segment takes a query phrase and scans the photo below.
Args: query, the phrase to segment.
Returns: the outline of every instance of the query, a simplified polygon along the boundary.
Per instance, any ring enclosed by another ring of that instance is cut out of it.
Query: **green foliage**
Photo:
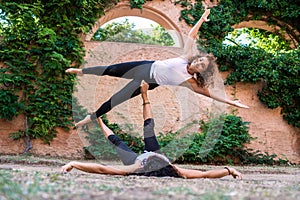
[[[87,148],[86,146],[85,149],[90,154],[96,158],[101,159],[106,159],[111,160],[118,159],[118,156],[115,150],[105,137],[101,129],[100,129],[98,124],[94,124],[94,126],[89,130],[85,130],[89,133],[87,137],[87,138],[90,144]],[[143,150],[143,145],[142,138],[139,136],[135,136],[130,134],[126,134],[121,128],[118,124],[113,123],[113,124],[109,123],[108,118],[107,120],[106,115],[103,115],[102,118],[103,121],[114,133],[117,136],[127,144],[134,152],[141,153]]]
[[[228,35],[223,43],[224,44],[233,46],[236,45],[243,46],[247,46],[256,49],[261,49],[267,52],[267,53],[271,53],[275,54],[278,52],[284,52],[290,50],[290,46],[289,45],[281,35],[276,35],[262,30],[251,28],[243,28],[241,29],[236,29],[228,34]]]
[[[75,64],[74,67],[79,67],[83,61],[84,49],[81,41],[79,35],[89,30],[101,14],[103,14],[105,8],[115,2],[103,2],[98,0],[90,1],[78,1],[74,2],[66,1],[56,1],[46,2],[40,0],[30,1],[1,1],[0,10],[1,23],[0,60],[5,65],[0,67],[1,75],[0,87],[7,85],[10,86],[0,91],[1,97],[1,117],[10,120],[15,116],[19,114],[24,114],[27,119],[28,129],[11,134],[11,138],[19,139],[25,135],[25,132],[33,138],[41,138],[44,142],[49,143],[56,135],[56,127],[61,127],[67,129],[71,124],[70,120],[72,115],[71,111],[74,76],[70,75],[66,75],[64,71],[68,68],[71,63]]]
[[[102,41],[125,42],[132,43],[149,44],[153,44],[165,46],[170,46],[174,45],[174,42],[172,38],[168,32],[161,26],[160,25],[156,26],[151,30],[146,30],[148,32],[148,33],[143,32],[146,31],[144,30],[134,30],[135,24],[129,22],[127,18],[123,22],[118,23],[116,22],[110,23],[103,28],[99,28],[94,35],[92,39],[93,40]]]
[[[159,44],[163,46],[173,46],[175,44],[171,36],[161,25],[153,27],[153,36],[149,39],[155,43],[153,44]],[[150,42],[149,44],[151,44]]]
[[[64,71],[72,63],[74,67],[79,67],[83,62],[84,48],[79,36],[83,33],[87,33],[106,9],[119,1],[104,1],[100,0],[82,1],[55,0],[50,2],[41,0],[2,0],[0,6],[0,60],[1,64],[0,71],[1,75],[0,84],[0,99],[1,118],[10,120],[19,114],[24,114],[27,119],[28,129],[20,131],[11,137],[18,139],[27,133],[34,138],[42,138],[47,144],[55,135],[55,127],[69,128],[70,123],[73,85],[75,77],[71,75],[66,75]],[[210,17],[211,21],[203,24],[200,31],[201,35],[200,47],[216,55],[221,69],[229,69],[233,71],[226,82],[246,81],[255,82],[263,80],[265,84],[259,95],[260,99],[271,108],[282,107],[283,116],[291,124],[299,128],[299,65],[299,48],[288,52],[271,54],[262,48],[255,48],[236,46],[226,46],[222,45],[225,37],[233,30],[231,26],[245,20],[262,19],[264,15],[268,23],[282,27],[287,33],[291,35],[299,42],[299,37],[295,35],[293,29],[300,30],[299,19],[300,8],[299,3],[291,0],[278,1],[232,0],[221,0],[219,6],[212,9]],[[204,12],[200,0],[193,5],[184,0],[175,2],[182,6],[181,18],[191,25],[195,23]],[[131,6],[141,8],[146,1],[130,0]],[[277,18],[291,26],[283,26],[277,23]],[[164,31],[160,42],[165,42]]]
[[[245,122],[239,117],[233,114],[225,114],[218,117],[212,117],[208,122],[200,121],[200,128],[203,132],[198,132],[187,135],[181,135],[179,131],[175,132],[159,133],[157,139],[163,152],[169,159],[178,163],[192,163],[197,164],[201,163],[210,164],[264,164],[268,165],[279,164],[287,164],[288,160],[275,160],[276,155],[270,155],[267,153],[264,154],[259,151],[253,152],[253,150],[245,148],[245,144],[249,143],[253,139],[248,132],[248,126],[249,122]],[[103,135],[100,129],[95,127],[89,131],[87,138],[91,145],[85,148],[89,152],[97,159],[118,159],[118,155],[112,146]],[[144,149],[144,145],[140,136],[135,136],[122,130],[119,125],[109,123],[105,116],[103,118],[104,123],[121,139],[135,152],[142,153]],[[164,151],[166,146],[168,151]]]
[[[103,28],[99,28],[95,33],[92,39],[92,40],[101,41],[105,41],[109,39],[109,38],[119,34],[123,32],[128,32],[134,28],[134,24],[130,23],[127,18],[124,21],[119,23],[117,22],[110,23],[108,24]]]
[[[0,118],[3,118],[8,120],[12,120],[14,116],[18,115],[18,110],[21,109],[22,104],[19,104],[18,101],[18,96],[15,95],[12,91],[8,90],[0,90]]]
[[[19,184],[17,184],[14,182],[12,180],[13,177],[8,173],[4,171],[0,171],[0,196],[6,199],[16,199],[24,197],[22,191],[22,190]],[[21,193],[22,195],[22,196],[20,195]]]
[[[271,155],[267,152],[265,152],[263,153],[257,150],[255,151],[252,149],[245,149],[244,151],[238,152],[237,152],[236,156],[240,157],[240,159],[244,165],[285,165],[291,164],[290,163],[287,159],[277,158],[277,155],[275,154],[271,154]]]
[[[200,38],[206,38],[199,41],[199,49],[213,53],[217,57],[220,70],[230,70],[230,74],[227,78],[227,84],[233,84],[238,81],[255,83],[259,81],[263,81],[263,88],[258,94],[260,100],[270,108],[274,108],[281,107],[281,111],[285,120],[290,124],[299,128],[300,114],[300,106],[299,102],[300,96],[300,87],[299,76],[300,64],[299,47],[292,50],[289,49],[289,44],[283,40],[281,35],[283,31],[292,36],[299,42],[300,40],[294,29],[300,30],[299,24],[300,18],[300,5],[291,0],[279,1],[264,1],[246,0],[242,1],[230,0],[222,0],[218,6],[211,9],[210,22],[204,23],[201,28],[200,32]],[[273,34],[253,29],[247,31],[248,36],[252,36],[249,45],[244,45],[235,40],[238,34],[231,26],[248,20],[264,20],[271,25],[281,26],[281,30]],[[184,8],[181,13],[181,19],[192,25],[202,16],[203,9],[200,1],[193,5],[187,1],[177,1]],[[236,44],[228,46],[224,44],[225,37]]]
[[[233,159],[239,160],[239,158],[235,156],[237,152],[241,152],[244,148],[244,143],[250,143],[251,138],[248,132],[248,122],[243,122],[241,118],[232,114],[221,116],[212,119],[208,122],[200,121],[200,128],[202,131],[202,133],[196,133],[193,142],[190,147],[190,149],[183,154],[177,161],[180,162],[205,163],[213,163],[220,162],[231,163]],[[216,135],[212,137],[210,135],[217,132],[221,129],[221,133]],[[214,142],[211,144],[207,144],[207,142]],[[208,136],[209,141],[205,141]],[[222,127],[218,126],[222,123]]]
[[[130,0],[130,4],[131,8],[135,8],[142,9],[143,4],[148,0]]]
[[[255,83],[261,81],[263,85],[262,89],[258,93],[259,99],[270,108],[273,109],[278,107],[282,108],[283,117],[287,122],[296,127],[300,127],[299,121],[300,117],[300,103],[299,105],[300,94],[299,90],[300,86],[299,74],[300,70],[300,53],[299,48],[294,50],[274,54],[266,52],[265,49],[253,48],[246,46],[238,46],[222,46],[218,52],[214,52],[217,56],[219,61],[221,70],[232,70],[232,71],[227,78],[226,83],[229,84],[233,84],[238,81]]]
[[[117,158],[117,154],[114,148],[113,147],[105,137],[102,132],[100,128],[95,125],[92,130],[87,131],[88,134],[87,138],[89,142],[89,146],[84,147],[85,152],[87,156],[85,157],[89,157],[91,154],[93,158],[108,160],[114,160]]]

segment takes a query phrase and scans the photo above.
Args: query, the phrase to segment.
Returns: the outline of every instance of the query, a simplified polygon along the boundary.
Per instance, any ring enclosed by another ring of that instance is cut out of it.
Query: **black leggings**
[[[138,156],[138,154],[134,152],[121,140],[115,135],[108,135],[108,140],[114,145],[117,152],[120,158],[124,165],[129,165],[134,164],[136,159]],[[144,149],[145,151],[160,152],[160,147],[156,138],[154,130],[154,120],[151,118],[144,121],[144,141],[145,145]]]
[[[113,95],[110,99],[101,105],[96,112],[92,114],[91,119],[95,119],[110,111],[114,107],[127,100],[136,96],[140,94],[140,85],[143,80],[149,84],[149,91],[159,86],[153,78],[150,78],[150,73],[151,67],[154,61],[136,61],[134,62],[128,62],[107,66],[96,66],[98,67],[85,68],[82,70],[83,74],[91,74],[101,76],[105,75],[123,78],[128,79],[133,79],[128,84],[119,91]]]

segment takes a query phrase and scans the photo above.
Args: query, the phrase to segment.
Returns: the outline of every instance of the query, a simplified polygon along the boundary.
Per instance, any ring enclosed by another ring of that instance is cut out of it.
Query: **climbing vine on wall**
[[[0,6],[0,112],[0,117],[9,120],[20,114],[24,114],[26,122],[25,129],[13,134],[13,138],[18,139],[28,135],[33,138],[40,138],[47,143],[55,136],[55,127],[68,128],[71,122],[71,111],[73,86],[75,77],[64,73],[71,63],[75,67],[79,67],[83,61],[84,49],[80,37],[84,33],[88,32],[100,16],[104,14],[105,9],[112,7],[118,0],[113,1],[109,0],[79,0],[75,1],[63,0],[54,0],[50,1],[42,0],[2,0]],[[268,23],[275,24],[277,18],[300,31],[299,24],[300,3],[290,0],[280,0],[266,1],[246,0],[242,1],[232,0],[221,0],[220,5],[212,9],[210,17],[211,21],[202,25],[200,32],[203,39],[199,41],[202,47],[217,56],[220,68],[233,70],[227,82],[232,84],[237,81],[255,82],[263,80],[265,85],[259,96],[262,101],[271,108],[281,107],[285,119],[296,127],[300,127],[299,90],[299,48],[283,53],[269,54],[259,49],[251,49],[239,46],[223,47],[222,42],[227,34],[233,30],[231,26],[244,20],[259,19],[264,15],[268,16]],[[199,0],[193,5],[186,1],[175,1],[182,6],[181,19],[192,25],[199,19],[203,12],[202,4]],[[141,8],[146,1],[140,0],[130,0],[131,7]],[[293,36],[293,29],[285,28],[289,34]]]
[[[227,84],[233,84],[238,81],[255,83],[259,81],[263,81],[263,86],[262,90],[258,92],[259,99],[270,108],[274,108],[281,107],[281,111],[285,120],[290,124],[299,128],[300,124],[300,82],[299,78],[300,64],[300,51],[299,46],[288,51],[280,51],[273,53],[268,52],[263,49],[237,45],[229,46],[223,44],[225,37],[233,30],[232,26],[241,22],[250,20],[263,19],[271,25],[277,25],[282,27],[282,31],[286,31],[290,35],[299,43],[300,39],[293,29],[300,30],[300,3],[291,0],[277,1],[264,1],[246,0],[242,1],[232,0],[221,0],[218,6],[211,9],[211,13],[209,17],[211,21],[202,25],[199,36],[206,40],[199,40],[200,50],[211,52],[218,58],[218,63],[221,70],[230,70],[231,72],[227,79]],[[181,13],[181,19],[192,25],[201,17],[203,10],[201,2],[192,5],[189,1],[176,1],[184,8]],[[288,24],[287,26],[282,26],[282,22]]]
[[[2,0],[0,6],[0,14],[1,20],[0,27],[0,72],[1,76],[0,83],[0,113],[0,117],[5,119],[10,120],[19,114],[24,114],[26,120],[24,129],[10,135],[13,139],[20,139],[26,135],[32,138],[40,138],[47,143],[55,137],[56,131],[56,127],[61,127],[66,129],[70,126],[72,113],[71,111],[73,84],[75,79],[74,76],[66,75],[64,71],[72,63],[74,67],[79,67],[83,61],[84,49],[80,38],[80,34],[87,32],[108,6],[113,5],[114,1],[103,1],[99,0],[83,1],[54,0],[50,2],[42,0],[32,0],[18,1],[20,0],[8,1]]]
[[[295,30],[300,31],[300,2],[296,2],[292,0],[274,0],[270,1],[266,0],[262,1],[252,0],[220,0],[218,6],[211,8],[211,13],[209,17],[211,21],[202,25],[200,32],[200,38],[205,40],[199,40],[199,49],[205,51],[211,52],[218,58],[218,62],[221,70],[232,70],[227,79],[227,84],[233,84],[238,81],[255,83],[259,81],[263,81],[264,85],[261,91],[258,92],[259,99],[270,108],[282,107],[283,118],[290,124],[296,127],[300,128],[300,82],[299,78],[300,64],[300,50],[298,45],[300,41],[299,35],[296,34]],[[224,46],[223,42],[227,35],[234,29],[231,26],[247,20],[264,20],[271,25],[278,25],[282,29],[278,33],[284,32],[293,37],[296,48],[292,50],[284,52],[270,53],[260,49],[241,46]],[[174,3],[183,7],[180,19],[185,21],[187,24],[194,25],[204,12],[202,2],[199,0],[194,3],[187,0],[179,0]],[[142,9],[143,4],[147,1],[141,0],[131,0],[131,6]]]

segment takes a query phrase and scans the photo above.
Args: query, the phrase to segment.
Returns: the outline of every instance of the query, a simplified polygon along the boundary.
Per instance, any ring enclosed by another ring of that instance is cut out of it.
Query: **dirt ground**
[[[153,199],[213,199],[272,199],[289,200],[300,199],[300,166],[234,166],[243,173],[243,180],[236,180],[229,176],[219,179],[197,179],[165,178],[134,176],[112,176],[106,175],[90,174],[75,170],[65,176],[60,173],[60,167],[70,160],[47,158],[38,158],[30,156],[0,156],[0,199],[69,199],[76,200],[82,199],[86,200],[93,199]],[[184,165],[184,167],[205,170],[225,167],[223,166],[193,165]],[[98,162],[104,164],[122,164],[118,162],[98,161],[83,161],[86,162]]]

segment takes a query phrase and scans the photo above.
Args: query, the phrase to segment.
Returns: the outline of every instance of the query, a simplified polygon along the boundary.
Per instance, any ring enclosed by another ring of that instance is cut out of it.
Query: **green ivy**
[[[1,87],[0,91],[1,101],[1,118],[12,120],[15,115],[22,114],[26,115],[28,128],[11,134],[11,138],[20,139],[27,133],[31,138],[41,138],[45,143],[49,143],[56,135],[56,128],[61,127],[67,129],[71,126],[72,106],[72,99],[73,87],[75,76],[66,75],[64,71],[73,63],[74,67],[78,67],[83,63],[84,49],[83,44],[80,38],[80,34],[88,32],[98,18],[104,14],[104,9],[115,3],[114,1],[110,1],[104,2],[99,0],[87,1],[67,1],[55,0],[50,2],[42,0],[12,1],[1,1],[0,10],[1,21],[0,60],[5,65],[0,68],[1,72],[0,86],[7,85],[10,87]]]
[[[21,109],[22,105],[21,103],[18,103],[18,96],[15,95],[12,91],[8,90],[1,90],[0,95],[0,118],[11,120],[13,119],[13,117],[18,115],[18,111]]]
[[[147,0],[130,0],[130,4],[131,8],[135,8],[142,9],[143,5],[143,3],[144,5]]]
[[[39,0],[2,0],[0,6],[0,60],[1,64],[0,69],[1,76],[0,83],[0,99],[1,118],[12,120],[15,115],[22,114],[26,116],[28,128],[14,134],[12,138],[19,139],[27,134],[34,138],[40,138],[47,143],[56,135],[56,127],[68,128],[71,124],[72,94],[75,77],[64,72],[72,64],[77,68],[83,63],[84,49],[80,35],[87,33],[99,18],[104,14],[105,10],[115,5],[118,1],[107,1],[99,0],[81,1],[55,0],[51,1]],[[261,19],[263,15],[267,16],[268,23],[277,24],[275,19],[279,19],[300,31],[299,18],[300,8],[299,3],[289,0],[280,1],[232,0],[222,0],[219,6],[212,9],[210,17],[211,21],[204,24],[200,31],[202,40],[198,42],[201,47],[215,54],[221,68],[227,69],[234,72],[228,77],[228,83],[233,83],[237,81],[246,81],[255,82],[263,80],[265,84],[263,89],[259,94],[260,99],[271,108],[281,107],[284,118],[292,125],[299,127],[300,116],[299,101],[299,49],[294,50],[274,56],[259,49],[253,49],[238,47],[231,47],[225,48],[222,44],[225,37],[233,30],[231,26],[245,20],[256,19]],[[197,1],[193,6],[187,1],[175,1],[182,6],[181,18],[191,25],[199,19],[203,12],[201,1]],[[146,1],[130,0],[131,6],[141,8]],[[286,26],[286,31],[293,36],[295,36],[293,30]],[[294,37],[300,42],[299,37]]]
[[[220,70],[231,70],[226,83],[231,84],[238,82],[248,82],[255,83],[263,81],[263,89],[258,92],[259,99],[270,108],[274,108],[281,107],[281,112],[285,120],[290,124],[296,127],[300,128],[300,89],[300,82],[299,78],[300,64],[300,53],[299,46],[295,49],[287,51],[276,51],[271,53],[261,48],[257,48],[238,45],[232,46],[227,46],[223,44],[225,38],[234,30],[231,26],[239,23],[243,21],[262,19],[266,16],[266,22],[273,25],[277,25],[295,38],[299,44],[300,39],[294,30],[300,31],[300,5],[291,0],[277,1],[267,1],[245,0],[241,1],[233,0],[222,0],[218,6],[211,9],[210,21],[202,25],[200,32],[200,38],[206,39],[199,41],[199,49],[213,53],[217,57]],[[184,8],[181,12],[181,18],[187,23],[193,25],[201,16],[204,11],[199,0],[196,4],[192,4],[187,1],[178,1],[177,4],[179,4]],[[290,26],[278,24],[277,19],[282,21]]]

